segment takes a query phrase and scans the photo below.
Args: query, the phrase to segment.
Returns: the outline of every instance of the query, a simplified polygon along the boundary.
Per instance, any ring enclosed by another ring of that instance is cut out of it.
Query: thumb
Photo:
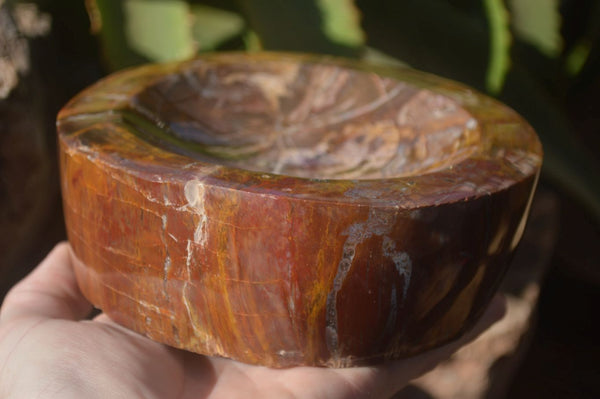
[[[86,317],[92,311],[92,306],[85,298],[78,287],[72,264],[69,244],[64,242],[57,245],[37,267],[26,277],[9,291],[0,309],[0,321],[5,322],[18,318],[34,317],[41,318],[53,318],[79,320]]]

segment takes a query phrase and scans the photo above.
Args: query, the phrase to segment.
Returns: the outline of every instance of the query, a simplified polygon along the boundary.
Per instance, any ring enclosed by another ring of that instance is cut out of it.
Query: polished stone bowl
[[[410,356],[454,340],[473,325],[495,293],[523,231],[542,160],[541,144],[531,127],[511,109],[462,85],[409,69],[379,67],[333,58],[274,53],[209,55],[182,63],[145,66],[111,75],[75,97],[58,115],[62,186],[68,234],[76,261],[76,272],[83,294],[115,321],[154,340],[198,353],[229,357],[244,362],[275,367],[306,365],[345,367]]]

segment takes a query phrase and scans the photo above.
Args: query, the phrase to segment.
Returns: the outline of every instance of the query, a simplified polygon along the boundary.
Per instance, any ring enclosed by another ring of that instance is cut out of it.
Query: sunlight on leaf
[[[100,11],[99,6],[95,0],[85,0],[85,5],[86,11],[88,15],[90,23],[90,29],[93,34],[100,34],[102,27],[102,16]]]
[[[563,43],[560,30],[561,29],[560,0],[510,0],[509,4],[511,13],[512,24],[514,28],[515,34],[518,38],[534,46],[541,52],[547,56],[554,58],[561,54]]]
[[[479,13],[467,13],[446,0],[413,0],[386,2],[367,0],[356,0],[362,14],[361,24],[367,36],[369,46],[406,63],[417,69],[462,81],[473,86],[479,90],[485,90],[486,71],[488,66],[489,38],[483,10]]]
[[[361,58],[364,61],[374,64],[389,66],[398,67],[406,67],[410,66],[406,63],[377,49],[370,47],[366,47],[364,52]]]
[[[249,30],[244,34],[243,39],[246,51],[252,52],[256,51],[260,51],[263,50],[263,46],[259,37],[254,31],[250,30]]]
[[[329,12],[336,12],[332,9],[341,10],[340,14],[336,16],[334,22],[325,22],[329,18],[320,7],[321,0],[237,0],[250,29],[259,37],[263,49],[339,55],[353,57],[359,56],[362,50],[362,45],[355,45],[358,37],[355,32],[348,34],[347,30],[354,31],[359,28],[357,19],[353,19],[353,11],[347,10],[354,5],[348,0],[331,0]],[[324,29],[328,26],[341,37],[331,37]],[[339,39],[347,41],[342,43]]]
[[[588,41],[584,40],[574,46],[574,47],[571,51],[567,56],[565,63],[565,67],[568,74],[572,76],[576,76],[582,69],[586,62],[589,57],[592,47]]]
[[[490,40],[490,49],[487,74],[486,75],[486,87],[490,93],[497,94],[501,91],[508,71],[510,67],[510,53],[511,37],[509,27],[509,14],[502,0],[484,0],[485,8],[489,26]]]
[[[104,61],[110,70],[118,70],[123,68],[148,62],[149,59],[132,50],[124,29],[125,21],[123,3],[116,2],[111,0],[86,0],[86,7],[90,21],[92,33],[97,34],[101,44]]]
[[[365,36],[360,25],[360,13],[354,4],[354,0],[317,0],[317,5],[321,11],[323,22],[322,28],[327,36],[334,42],[350,46],[360,46],[364,44],[365,40]]]
[[[198,50],[203,51],[216,49],[222,43],[232,38],[241,34],[244,28],[244,21],[242,17],[236,13],[198,4],[191,6],[192,15],[193,17],[192,32]]]
[[[195,49],[190,27],[191,22],[189,6],[186,1],[172,0],[128,0],[123,2],[125,19],[125,30],[128,42],[133,50],[153,61],[161,62],[188,58],[194,54]]]

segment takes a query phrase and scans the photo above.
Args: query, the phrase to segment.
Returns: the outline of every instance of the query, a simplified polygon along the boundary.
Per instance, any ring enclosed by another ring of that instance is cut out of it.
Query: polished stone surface
[[[541,163],[542,149],[533,129],[514,111],[459,84],[411,70],[381,68],[335,59],[267,53],[263,54],[215,54],[184,63],[148,66],[111,75],[74,98],[59,114],[58,123],[64,204],[69,238],[78,261],[76,271],[84,295],[116,321],[157,341],[200,353],[230,357],[245,362],[277,367],[300,365],[349,366],[414,355],[455,338],[476,321],[497,288],[521,235]]]

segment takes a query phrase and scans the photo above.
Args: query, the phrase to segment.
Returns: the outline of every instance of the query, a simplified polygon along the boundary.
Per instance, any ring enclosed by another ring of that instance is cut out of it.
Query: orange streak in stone
[[[315,283],[307,294],[308,299],[306,302],[309,307],[309,313],[307,318],[308,336],[308,353],[315,354],[319,352],[319,348],[315,348],[314,344],[320,341],[320,336],[324,336],[324,329],[320,329],[319,317],[320,319],[326,306],[327,293],[332,279],[323,271],[327,266],[326,252],[330,250],[328,246],[329,242],[323,242],[317,254],[317,261],[314,274],[320,277]],[[326,239],[329,235],[330,226],[332,218],[328,217],[323,219],[327,221],[320,235]],[[312,213],[308,222],[307,220],[307,225],[313,225],[313,215]]]

